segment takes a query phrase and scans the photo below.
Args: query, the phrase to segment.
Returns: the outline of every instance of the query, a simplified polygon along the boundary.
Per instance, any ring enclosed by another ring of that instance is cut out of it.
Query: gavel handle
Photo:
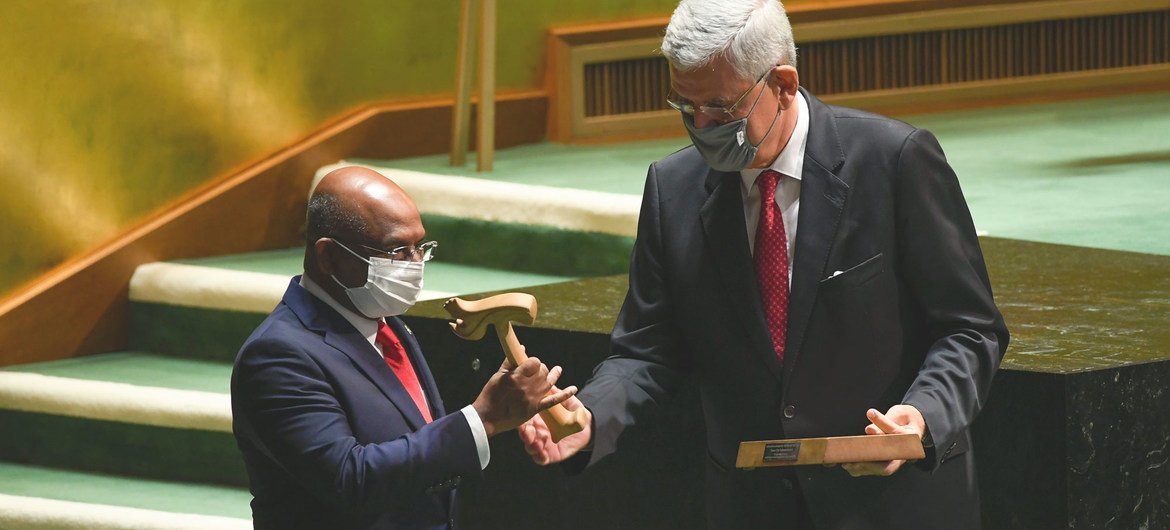
[[[580,409],[574,411],[570,411],[560,404],[554,406],[539,413],[548,427],[553,442],[559,442],[562,438],[582,431],[585,426],[584,411]],[[509,322],[503,325],[497,325],[497,330],[500,343],[505,355],[516,367],[528,359],[515,334],[512,326]]]

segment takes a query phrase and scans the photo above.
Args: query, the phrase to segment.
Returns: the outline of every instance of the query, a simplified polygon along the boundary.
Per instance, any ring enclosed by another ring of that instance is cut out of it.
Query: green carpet
[[[143,386],[150,386],[228,394],[232,364],[137,352],[116,352],[8,367],[4,370],[80,379],[114,382]]]
[[[70,501],[113,505],[165,511],[242,518],[251,518],[249,504],[251,497],[247,490],[227,487],[144,480],[35,467],[0,462],[0,493]]]
[[[236,271],[244,271],[283,275],[291,277],[302,272],[302,263],[304,248],[298,248],[264,251],[231,255],[181,260],[174,261],[178,263],[212,267]]]
[[[1170,92],[916,116],[908,118],[911,123],[935,132],[960,178],[978,228],[995,236],[1072,245],[1170,255],[1170,169]]]
[[[463,167],[448,166],[447,154],[396,160],[351,159],[347,161],[437,174],[473,177],[523,184],[584,189],[588,190],[637,195],[642,193],[647,169],[650,163],[691,144],[688,138],[681,137],[670,139],[599,145],[568,145],[549,143],[521,146],[496,151],[492,173],[480,173],[475,170],[475,157],[471,155],[469,163]]]
[[[906,121],[935,132],[959,177],[978,228],[993,236],[1072,245],[1170,255],[1170,175],[1170,92],[907,116]],[[432,173],[640,195],[648,164],[690,143],[684,138],[618,144],[577,146],[546,143],[497,151],[494,172],[478,173],[471,164],[460,169],[447,166],[445,155],[396,160],[351,160],[376,165]]]

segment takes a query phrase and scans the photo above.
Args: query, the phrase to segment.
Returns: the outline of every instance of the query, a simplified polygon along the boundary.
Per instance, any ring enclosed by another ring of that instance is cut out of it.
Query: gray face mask
[[[753,145],[747,137],[747,122],[763,94],[762,89],[745,118],[726,123],[697,129],[694,124],[694,116],[681,112],[684,124],[693,143],[710,167],[719,171],[730,172],[737,171],[747,168],[755,158],[759,148],[775,126],[780,112],[779,107],[771,125],[759,143]]]

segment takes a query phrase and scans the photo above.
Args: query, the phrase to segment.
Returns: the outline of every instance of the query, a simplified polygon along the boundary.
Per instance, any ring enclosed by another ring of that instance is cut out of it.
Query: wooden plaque
[[[821,464],[834,464],[899,460],[922,460],[925,455],[920,438],[914,434],[893,434],[889,435],[869,435],[741,442],[736,463],[737,468],[748,469],[764,467]]]

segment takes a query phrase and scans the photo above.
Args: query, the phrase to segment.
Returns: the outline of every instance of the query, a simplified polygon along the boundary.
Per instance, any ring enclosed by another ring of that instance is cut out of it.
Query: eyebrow
[[[678,95],[679,101],[693,105],[697,107],[701,106],[710,107],[727,107],[730,103],[726,97],[719,97],[701,104],[694,101],[688,98]]]
[[[416,247],[427,240],[425,236],[413,242],[396,241],[398,240],[393,241],[391,245],[387,250],[391,250],[402,247],[412,246]]]
[[[704,106],[709,107],[721,107],[725,108],[731,104],[731,100],[726,96],[720,96],[708,101],[701,103],[695,101],[689,98],[684,96],[671,86],[670,91],[674,93],[678,98],[680,102],[687,103],[695,106],[696,107]]]

